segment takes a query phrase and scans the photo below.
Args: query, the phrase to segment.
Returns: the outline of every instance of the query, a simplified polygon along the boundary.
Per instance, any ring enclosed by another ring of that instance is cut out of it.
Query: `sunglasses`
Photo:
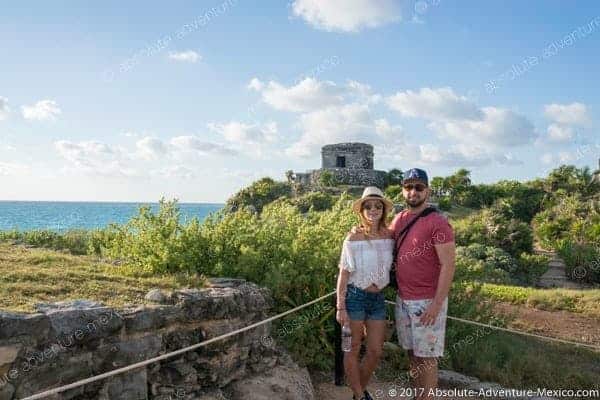
[[[423,184],[407,184],[403,186],[404,189],[408,191],[412,191],[414,188],[417,192],[421,192],[425,190],[426,188],[427,187]]]
[[[363,209],[369,211],[373,209],[377,210],[381,210],[383,209],[383,205],[380,203],[373,205],[367,204],[363,206]]]

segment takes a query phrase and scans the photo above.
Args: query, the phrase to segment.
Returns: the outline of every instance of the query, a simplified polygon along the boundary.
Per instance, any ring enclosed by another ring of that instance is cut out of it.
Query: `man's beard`
[[[418,199],[412,200],[406,199],[406,203],[412,208],[417,208],[423,204],[424,204],[427,199],[426,197],[421,200],[416,200]]]

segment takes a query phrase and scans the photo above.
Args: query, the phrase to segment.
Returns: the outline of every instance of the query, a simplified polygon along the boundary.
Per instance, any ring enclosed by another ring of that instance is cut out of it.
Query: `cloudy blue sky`
[[[423,167],[433,175],[448,174],[461,166],[470,169],[475,182],[534,178],[565,162],[596,169],[600,152],[598,129],[600,104],[600,2],[590,1],[479,1],[313,0],[271,1],[219,0],[215,1],[131,2],[27,1],[4,3],[0,17],[0,200],[156,201],[162,196],[179,198],[182,202],[222,202],[236,190],[265,175],[282,180],[287,169],[302,171],[320,166],[320,146],[327,143],[359,141],[374,144],[376,169]]]

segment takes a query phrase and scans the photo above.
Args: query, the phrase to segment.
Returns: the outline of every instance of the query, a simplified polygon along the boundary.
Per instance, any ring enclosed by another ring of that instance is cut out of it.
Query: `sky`
[[[0,15],[0,200],[127,201],[156,201],[163,196],[185,202],[222,202],[245,185],[265,176],[284,181],[287,169],[301,172],[320,167],[320,147],[328,143],[363,142],[374,145],[375,169],[421,167],[432,176],[445,176],[460,168],[468,168],[475,183],[507,179],[526,180],[540,177],[563,163],[597,169],[600,156],[599,114],[600,106],[600,1],[490,1],[304,0],[251,2],[243,0],[117,2],[110,0],[96,3],[73,1],[4,3]]]

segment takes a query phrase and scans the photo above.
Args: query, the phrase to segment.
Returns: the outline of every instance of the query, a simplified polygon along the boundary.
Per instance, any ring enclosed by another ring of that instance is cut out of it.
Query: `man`
[[[416,399],[434,398],[433,393],[437,387],[438,371],[437,359],[443,356],[447,308],[447,298],[455,270],[455,247],[453,230],[445,217],[437,212],[432,212],[417,219],[412,227],[402,237],[398,237],[403,228],[428,207],[427,201],[430,194],[427,174],[423,169],[414,168],[405,172],[402,183],[403,195],[408,207],[394,218],[391,225],[397,245],[396,276],[398,287],[395,312],[399,343],[408,351],[410,362],[410,375],[416,390]]]

